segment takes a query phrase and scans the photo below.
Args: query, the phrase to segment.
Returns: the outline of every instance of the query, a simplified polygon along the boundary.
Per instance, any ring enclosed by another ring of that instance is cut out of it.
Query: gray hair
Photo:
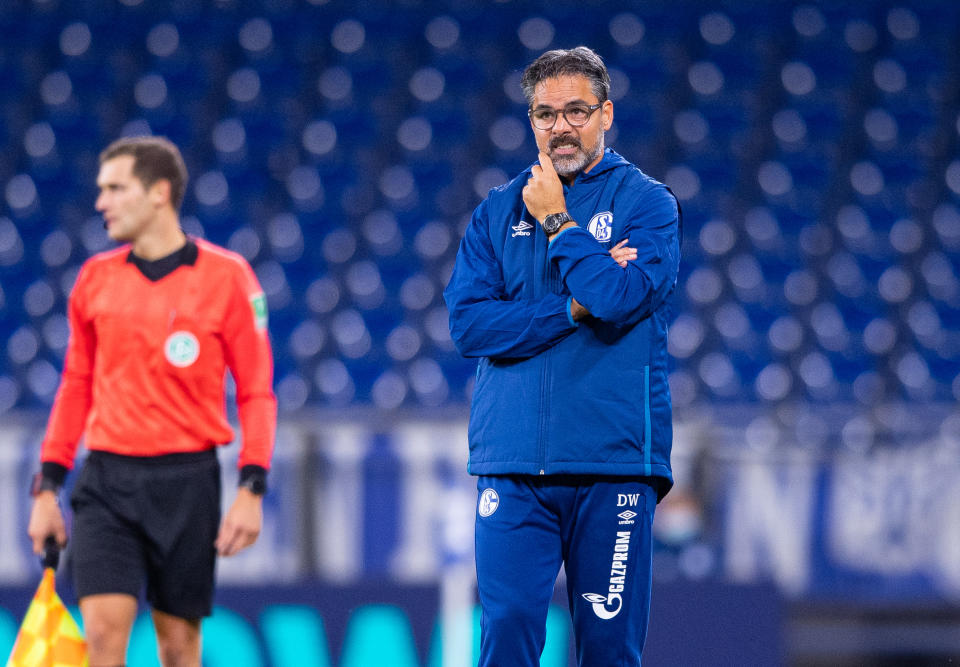
[[[588,47],[579,46],[569,50],[558,49],[545,52],[530,64],[522,74],[521,87],[529,105],[532,105],[536,86],[544,80],[567,75],[581,75],[589,80],[594,94],[601,104],[609,98],[610,80],[605,64],[599,55]]]

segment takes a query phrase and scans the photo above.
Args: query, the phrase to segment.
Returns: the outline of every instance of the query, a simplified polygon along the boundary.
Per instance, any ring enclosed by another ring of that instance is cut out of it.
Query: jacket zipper
[[[541,373],[540,417],[538,444],[538,461],[539,475],[545,475],[546,459],[546,438],[550,407],[549,394],[549,385],[552,378],[551,363],[555,348],[552,347],[545,351]],[[547,257],[548,251],[548,243],[538,242],[536,248],[542,264],[543,284],[546,290],[553,290],[560,287],[559,270],[555,276],[552,266]],[[563,190],[565,198],[569,198],[570,186],[564,185]],[[544,233],[537,223],[535,232],[538,237]]]
[[[553,350],[551,348],[546,351],[541,371],[540,421],[539,425],[538,450],[538,461],[539,475],[545,475],[546,436],[548,419],[549,403],[547,399],[548,393],[547,389],[549,356],[550,357]]]
[[[541,373],[540,419],[539,428],[538,475],[545,475],[548,425],[550,420],[549,414],[551,406],[549,398],[550,394],[550,386],[552,379],[552,358],[556,349],[552,347],[545,351]],[[546,290],[552,291],[559,287],[559,271],[555,277],[552,265],[547,259],[547,244],[540,244],[538,251],[542,252],[543,280]],[[542,229],[537,231],[542,234]]]

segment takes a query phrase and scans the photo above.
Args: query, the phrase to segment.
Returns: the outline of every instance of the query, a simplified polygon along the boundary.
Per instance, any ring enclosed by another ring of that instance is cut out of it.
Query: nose
[[[101,192],[98,196],[95,202],[95,210],[99,212],[104,211],[106,207],[105,200],[105,195]]]
[[[551,130],[555,133],[569,132],[573,130],[573,126],[569,124],[564,114],[563,113],[559,113],[555,122],[554,126]]]

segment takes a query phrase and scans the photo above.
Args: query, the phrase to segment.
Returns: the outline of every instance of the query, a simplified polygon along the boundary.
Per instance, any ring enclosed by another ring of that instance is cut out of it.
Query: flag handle
[[[60,552],[60,548],[54,536],[48,536],[45,541],[44,545],[44,549],[40,559],[41,564],[44,569],[49,568],[56,570],[59,564]]]

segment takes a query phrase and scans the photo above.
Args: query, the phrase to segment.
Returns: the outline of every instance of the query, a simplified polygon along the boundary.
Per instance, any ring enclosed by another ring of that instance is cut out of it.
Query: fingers
[[[538,165],[533,165],[531,169],[531,175],[528,179],[522,191],[522,194],[525,199],[528,196],[535,184],[542,174],[542,168]]]
[[[31,540],[33,548],[35,554],[39,555],[43,554],[46,538],[53,536],[61,548],[66,545],[66,530],[61,511],[57,503],[56,495],[50,492],[41,492],[34,501],[28,525],[27,533]]]
[[[32,541],[33,551],[35,555],[43,555],[46,546],[46,542],[49,537],[53,536],[61,550],[66,544],[65,533],[61,530],[57,530],[52,526],[48,531],[39,533],[31,533],[30,536]]]
[[[232,533],[228,535],[222,530],[215,542],[215,548],[219,556],[224,557],[233,555],[237,551],[233,544],[234,537]]]
[[[259,535],[259,530],[246,526],[225,522],[221,529],[220,533],[215,544],[219,555],[224,556],[232,556],[254,543]]]
[[[610,251],[612,258],[622,267],[626,267],[626,259],[622,258],[623,252],[623,247],[627,240],[625,239],[615,245]]]
[[[225,522],[222,527],[215,543],[215,547],[220,556],[232,556],[255,542],[258,533],[246,528],[233,524]]]
[[[542,178],[543,174],[543,169],[538,165],[533,165],[531,168],[531,175],[528,179],[526,184],[523,189],[523,194],[525,195],[535,187]]]
[[[222,557],[231,556],[239,550],[233,545],[236,538],[234,532],[222,529],[215,543],[215,547],[218,555]]]
[[[34,554],[39,556],[44,554],[47,538],[52,536],[60,549],[65,548],[67,543],[65,530],[63,528],[57,529],[54,528],[45,534],[30,535]]]
[[[627,267],[628,262],[637,259],[637,252],[636,248],[626,247],[625,246],[629,239],[625,239],[620,242],[610,249],[610,256],[623,268]]]
[[[541,151],[539,154],[539,158],[540,166],[545,172],[554,174],[555,176],[556,172],[551,159],[547,153]],[[533,167],[536,169],[536,166]]]
[[[262,512],[260,496],[256,496],[241,488],[234,502],[224,517],[214,546],[220,556],[232,556],[255,542],[259,535],[262,524]]]
[[[561,212],[566,210],[565,200],[561,182],[548,155],[542,152],[538,155],[541,163],[532,165],[529,179],[523,189],[522,195],[525,205],[532,216],[541,221],[546,214]]]
[[[55,530],[53,535],[60,549],[65,549],[67,542],[67,537],[66,533],[65,526],[61,523]]]

